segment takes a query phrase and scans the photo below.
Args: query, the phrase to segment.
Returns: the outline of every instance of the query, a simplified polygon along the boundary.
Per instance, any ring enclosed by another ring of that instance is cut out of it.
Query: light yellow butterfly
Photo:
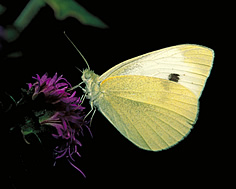
[[[166,149],[176,144],[184,138],[190,131],[197,119],[199,109],[198,102],[213,64],[214,52],[210,49],[202,46],[189,44],[185,44],[166,48],[145,54],[123,62],[115,66],[100,76],[96,74],[88,68],[83,71],[82,79],[86,86],[84,90],[86,96],[90,101],[91,107],[97,108],[122,135],[139,147],[146,150],[157,151]]]

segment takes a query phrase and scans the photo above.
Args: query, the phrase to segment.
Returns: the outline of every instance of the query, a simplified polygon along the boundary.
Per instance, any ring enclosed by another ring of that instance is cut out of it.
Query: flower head
[[[84,134],[83,133],[84,128],[87,128],[91,135],[90,130],[88,126],[88,121],[84,121],[85,114],[83,110],[86,109],[81,106],[81,101],[80,97],[76,97],[76,92],[68,91],[71,85],[62,75],[58,77],[56,73],[51,79],[46,73],[41,77],[38,75],[32,79],[36,79],[35,83],[28,83],[28,90],[24,91],[27,94],[16,104],[20,105],[23,104],[28,107],[28,108],[31,113],[24,116],[24,121],[21,125],[21,131],[24,137],[25,136],[32,133],[38,137],[38,133],[47,131],[51,127],[56,129],[51,133],[54,138],[58,140],[59,145],[56,146],[53,153],[55,160],[65,157],[72,166],[82,173],[83,176],[85,177],[84,173],[77,167],[73,164],[74,160],[73,155],[76,154],[80,157],[80,155],[78,151],[78,147],[82,146],[81,142],[78,139],[79,136]]]

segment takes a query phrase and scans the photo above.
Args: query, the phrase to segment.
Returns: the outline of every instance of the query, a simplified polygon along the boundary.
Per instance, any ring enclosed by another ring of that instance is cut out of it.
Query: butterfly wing
[[[177,82],[190,90],[199,98],[201,94],[212,67],[213,62],[214,54],[213,50],[202,46],[196,45],[186,44],[166,48],[145,54],[123,62],[115,66],[99,77],[100,83],[105,79],[110,77],[122,75],[139,75],[155,77],[173,81]]]
[[[198,99],[190,90],[177,83],[167,80],[153,77],[126,75],[128,76],[116,76],[105,79],[100,85],[100,90],[102,94],[96,102],[99,109],[103,114],[116,128],[119,132],[132,142],[141,148],[146,150],[157,151],[168,148],[174,145],[184,138],[189,132],[197,118],[198,108]]]

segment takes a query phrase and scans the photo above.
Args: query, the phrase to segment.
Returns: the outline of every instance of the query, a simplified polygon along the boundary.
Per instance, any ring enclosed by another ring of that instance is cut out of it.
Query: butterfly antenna
[[[74,67],[77,69],[82,73],[83,73],[78,67]]]
[[[90,69],[89,65],[87,61],[83,55],[75,45],[67,35],[64,30],[64,34],[69,41],[77,51],[81,56],[85,62],[87,66],[88,69],[90,70]]]

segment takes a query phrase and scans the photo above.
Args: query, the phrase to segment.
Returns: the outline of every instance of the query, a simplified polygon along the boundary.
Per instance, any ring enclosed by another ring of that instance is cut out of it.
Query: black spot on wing
[[[175,73],[171,73],[168,77],[169,80],[171,81],[178,82],[180,78],[179,77],[180,75]]]

